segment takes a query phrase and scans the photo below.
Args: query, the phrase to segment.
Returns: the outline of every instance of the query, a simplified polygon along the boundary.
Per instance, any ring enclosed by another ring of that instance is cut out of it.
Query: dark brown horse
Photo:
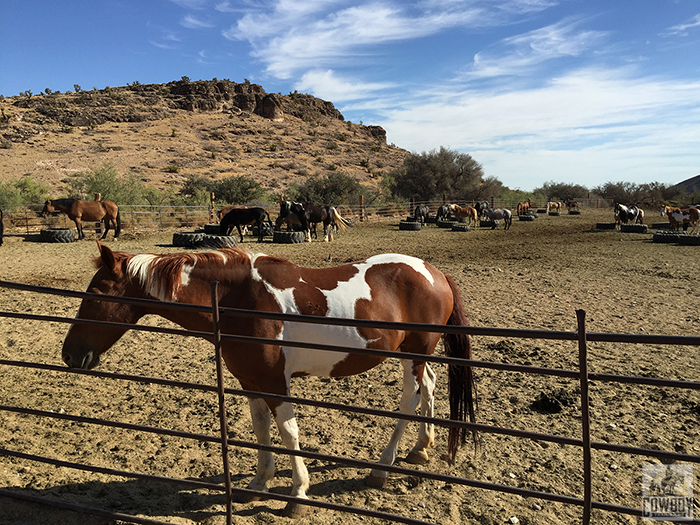
[[[292,201],[287,203],[285,202],[281,203],[280,215],[283,215],[284,211],[296,214],[306,235],[307,241],[311,242],[311,236],[310,225],[314,223],[324,223],[324,242],[333,241],[333,230],[338,227],[345,229],[351,225],[351,222],[342,217],[338,211],[334,207],[327,205],[316,205],[308,203],[301,203]]]
[[[47,216],[57,210],[68,215],[69,218],[75,222],[78,233],[78,239],[83,239],[85,236],[83,232],[82,221],[100,221],[104,223],[105,228],[101,239],[105,239],[110,227],[110,223],[114,228],[114,239],[117,239],[121,231],[121,221],[118,207],[114,202],[108,201],[86,201],[72,198],[64,199],[47,200],[41,212],[43,216]]]
[[[161,255],[115,252],[98,242],[100,251],[99,268],[88,286],[88,291],[113,296],[155,299],[159,301],[211,305],[210,281],[219,281],[220,307],[327,317],[457,326],[468,325],[463,303],[454,281],[426,261],[405,255],[381,254],[362,261],[329,268],[309,269],[274,257],[248,253],[236,247],[201,253],[180,253]],[[223,315],[220,325],[223,333],[263,338],[268,342],[222,342],[222,354],[227,367],[245,390],[290,395],[290,378],[309,375],[335,377],[358,375],[380,364],[385,358],[354,353],[316,350],[287,345],[284,341],[326,344],[347,348],[372,349],[430,355],[442,336],[447,357],[471,359],[469,336],[435,332],[326,325]],[[92,319],[134,324],[144,315],[157,314],[187,329],[212,333],[212,316],[152,306],[122,304],[84,298],[76,319]],[[62,357],[67,366],[90,370],[98,364],[101,356],[129,329],[121,327],[100,328],[78,323],[71,325],[63,345]],[[275,420],[284,445],[291,449],[299,450],[298,430],[292,403],[253,397],[249,399],[254,432],[260,444],[269,445],[271,417]],[[422,415],[432,418],[436,375],[425,361],[403,359],[404,376],[400,412],[413,415],[420,401]],[[458,421],[475,420],[475,388],[471,367],[452,363],[445,369],[448,374],[450,418]],[[435,445],[433,424],[420,423],[418,439],[406,460],[414,464],[428,461],[427,449]],[[264,492],[276,469],[272,452],[259,450],[257,473],[247,487]],[[309,483],[308,472],[300,456],[292,456],[292,496],[305,500]],[[407,420],[400,418],[378,464],[393,465]],[[466,440],[466,429],[449,428],[448,448],[451,460]],[[384,485],[388,473],[379,466],[371,471],[367,481],[376,488]],[[285,512],[296,517],[308,508],[302,503],[290,502]]]

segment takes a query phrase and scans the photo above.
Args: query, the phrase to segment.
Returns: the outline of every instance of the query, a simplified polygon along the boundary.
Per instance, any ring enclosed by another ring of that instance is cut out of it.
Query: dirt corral
[[[543,216],[532,222],[514,221],[511,231],[481,229],[458,233],[430,225],[419,231],[399,231],[398,221],[361,224],[339,235],[335,242],[297,245],[245,242],[244,248],[280,256],[300,265],[324,267],[389,251],[411,254],[426,259],[456,280],[474,326],[576,331],[575,309],[586,310],[589,332],[649,333],[700,336],[697,292],[700,287],[700,260],[698,247],[651,243],[651,235],[595,230],[595,223],[612,220],[612,211],[584,209],[582,215]],[[307,461],[311,478],[310,498],[373,509],[440,524],[501,524],[515,517],[523,524],[567,524],[580,522],[581,508],[394,474],[381,491],[363,484],[368,472],[315,460]],[[217,396],[145,384],[2,366],[0,403],[212,435],[217,435]],[[7,449],[83,463],[156,475],[223,483],[218,446],[194,441],[0,412],[0,443]],[[151,482],[122,479],[0,456],[0,486],[24,493],[176,523],[225,524],[223,495]],[[592,440],[698,455],[700,451],[700,400],[696,391],[594,382],[591,391]],[[446,429],[437,428],[436,447],[425,470],[490,482],[582,497],[581,450],[576,447],[484,434],[479,452],[464,447],[453,466],[446,462]],[[512,428],[581,438],[577,381],[481,369],[476,372],[479,395],[479,422]],[[206,341],[130,331],[103,358],[99,370],[214,384],[213,348]],[[32,238],[9,235],[0,249],[0,279],[84,291],[94,271],[89,260],[98,253],[94,241],[47,245]],[[395,421],[303,406],[296,408],[302,449],[370,461],[378,459],[389,438]],[[700,381],[700,348],[589,342],[589,371]],[[366,374],[343,379],[303,378],[293,380],[292,395],[390,410],[396,409],[402,382],[398,361],[392,360]],[[576,342],[474,337],[475,359],[570,369],[578,368]],[[60,348],[67,325],[0,318],[0,358],[61,365]],[[641,506],[642,465],[657,459],[593,451],[594,500],[632,507]],[[0,497],[0,524],[103,524],[111,521]],[[72,299],[0,289],[0,310],[73,317],[79,303]],[[271,500],[234,506],[235,524],[285,522],[282,502]],[[127,232],[111,248],[131,252],[172,253],[172,231],[136,236]],[[246,400],[227,397],[230,438],[254,441]],[[251,478],[257,462],[253,449],[231,450],[233,485],[244,486]],[[323,525],[383,521],[318,509],[310,521]],[[436,416],[447,417],[446,368],[437,364]],[[271,491],[286,494],[291,484],[289,460],[281,456]],[[638,518],[594,510],[592,523],[638,523]],[[399,466],[415,441],[415,424],[410,424],[399,449]],[[145,324],[168,326],[161,318],[147,318]],[[228,375],[227,386],[238,388],[237,382]],[[700,467],[695,468],[696,501]]]

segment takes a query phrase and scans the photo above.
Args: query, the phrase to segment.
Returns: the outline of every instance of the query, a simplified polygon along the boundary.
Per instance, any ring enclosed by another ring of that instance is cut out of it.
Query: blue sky
[[[700,173],[700,1],[692,0],[360,0],[3,0],[0,15],[0,94],[11,96],[26,91],[89,89],[133,83],[163,83],[186,76],[193,80],[218,78],[259,83],[266,91],[286,94],[295,90],[332,101],[348,120],[385,127],[389,142],[418,154],[442,146],[470,154],[484,166],[485,175],[496,177],[509,187],[531,190],[547,181],[578,183],[590,188],[611,181],[676,183]]]

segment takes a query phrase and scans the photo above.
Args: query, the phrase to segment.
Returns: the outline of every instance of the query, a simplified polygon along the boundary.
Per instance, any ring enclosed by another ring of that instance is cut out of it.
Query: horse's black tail
[[[472,423],[476,423],[477,393],[472,368],[468,365],[456,365],[451,364],[448,366],[449,384],[450,420],[467,421],[467,415]],[[465,334],[444,334],[443,339],[446,355],[453,358],[471,359],[471,349],[469,336]],[[454,305],[451,315],[446,325],[459,326],[468,326],[468,320],[458,288],[450,276],[445,276],[452,292]],[[467,428],[449,428],[448,449],[451,462],[454,463],[457,451],[466,442]],[[475,448],[479,440],[477,432],[472,431]]]
[[[115,240],[120,235],[121,231],[121,221],[120,212],[118,209],[116,217],[116,226],[114,236]]]

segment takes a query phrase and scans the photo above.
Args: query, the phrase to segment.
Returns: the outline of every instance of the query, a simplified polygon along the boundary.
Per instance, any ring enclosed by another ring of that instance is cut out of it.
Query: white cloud
[[[552,80],[539,88],[496,93],[488,91],[471,91],[432,93],[406,101],[404,105],[385,112],[379,123],[387,130],[389,140],[413,151],[426,151],[442,145],[471,154],[484,165],[487,176],[495,176],[507,185],[530,189],[547,180],[567,180],[568,176],[589,187],[607,180],[653,181],[671,177],[675,182],[696,174],[687,172],[688,157],[690,151],[696,166],[700,165],[700,152],[692,144],[700,134],[700,81],[674,81],[633,77],[633,70],[584,69]],[[602,177],[603,181],[591,182],[595,177]]]
[[[445,29],[485,23],[482,10],[459,4],[460,9],[428,10],[409,15],[407,5],[373,2],[329,12],[325,9],[340,2],[318,0],[307,4],[285,0],[277,3],[272,14],[258,12],[245,14],[237,23],[224,33],[225,37],[232,40],[247,40],[252,44],[254,56],[267,64],[267,72],[279,78],[290,78],[296,70],[332,66],[342,57],[350,58],[379,52],[377,46],[388,43],[412,40],[437,33]]]
[[[557,23],[523,34],[507,38],[500,42],[489,51],[477,53],[474,57],[472,66],[467,73],[467,77],[482,78],[509,75],[532,74],[534,66],[550,60],[565,57],[577,57],[593,49],[604,40],[608,33],[602,31],[582,30],[576,30],[579,21],[564,20]]]
[[[197,9],[202,9],[206,6],[207,0],[169,0],[173,3],[183,8],[196,10]]]
[[[184,27],[192,29],[205,29],[214,27],[214,25],[208,22],[203,21],[191,15],[187,15],[181,20],[180,24]]]
[[[376,92],[396,87],[392,84],[388,83],[366,83],[338,78],[332,70],[322,71],[317,70],[307,72],[295,86],[298,91],[309,93],[323,99],[333,101],[334,103],[360,99],[365,99],[371,96],[375,96]]]
[[[675,35],[688,36],[688,29],[700,28],[700,14],[698,14],[693,17],[684,23],[673,26],[668,29],[667,34]]]

